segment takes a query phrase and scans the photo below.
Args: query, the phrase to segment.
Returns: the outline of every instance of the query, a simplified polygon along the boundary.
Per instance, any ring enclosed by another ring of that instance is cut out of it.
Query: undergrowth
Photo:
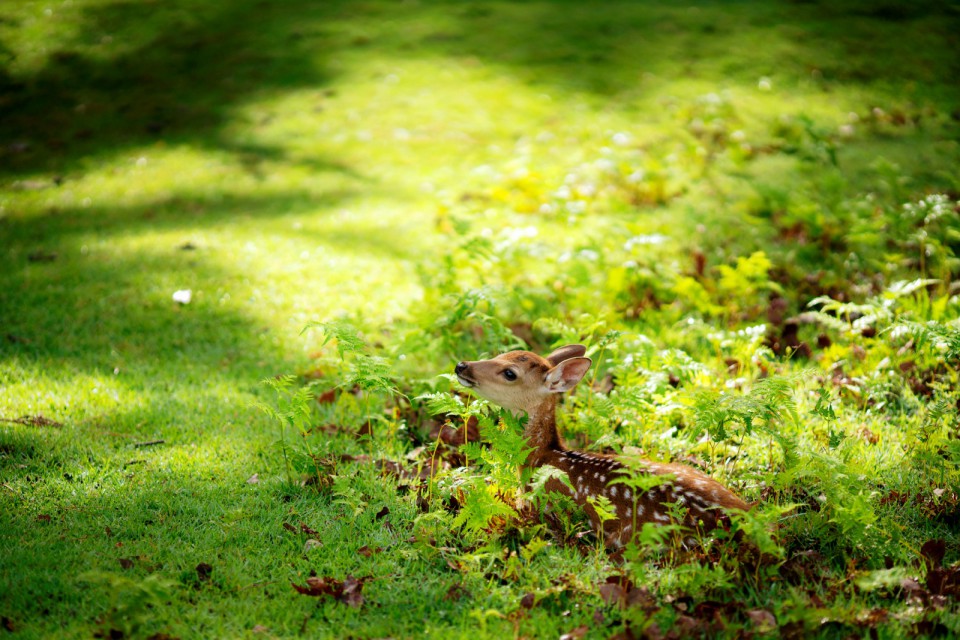
[[[572,342],[583,343],[597,367],[563,405],[560,427],[569,444],[591,450],[693,464],[729,484],[755,506],[688,553],[676,546],[675,526],[646,526],[625,550],[614,555],[598,595],[619,607],[606,613],[603,626],[628,638],[681,628],[684,634],[738,634],[779,628],[797,636],[818,630],[871,628],[895,635],[957,628],[951,609],[958,578],[957,527],[960,450],[957,428],[960,351],[960,302],[948,277],[902,280],[909,268],[875,273],[869,293],[848,289],[804,299],[771,278],[780,266],[762,251],[683,276],[645,279],[627,229],[551,255],[530,242],[494,249],[488,239],[463,230],[453,232],[450,253],[424,280],[427,313],[394,324],[384,345],[375,349],[346,321],[315,325],[336,350],[319,357],[323,378],[295,388],[290,377],[269,384],[292,399],[294,412],[269,411],[282,424],[300,425],[301,440],[280,442],[300,463],[301,484],[329,487],[343,504],[357,489],[344,489],[315,447],[330,441],[305,426],[336,420],[340,426],[359,425],[364,458],[404,490],[420,512],[409,530],[462,571],[483,571],[506,583],[529,584],[524,568],[548,548],[572,548],[595,559],[608,553],[570,500],[544,492],[545,480],[564,475],[548,467],[525,475],[518,472],[529,451],[522,436],[522,420],[471,397],[449,372],[423,376],[422,364],[473,359],[520,347],[543,351]],[[953,260],[949,239],[960,229],[957,203],[935,195],[888,211],[900,225],[902,212],[927,211],[911,222],[926,238],[932,220],[942,226],[922,254]],[[913,251],[918,233],[901,235],[901,251]],[[560,575],[546,591],[572,589]],[[657,257],[648,255],[646,269],[656,270]],[[318,405],[302,394],[315,388]],[[665,326],[671,330],[655,334],[646,329]]]

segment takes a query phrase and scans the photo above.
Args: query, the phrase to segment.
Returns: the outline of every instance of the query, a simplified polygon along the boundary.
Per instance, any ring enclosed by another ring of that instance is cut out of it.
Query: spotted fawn
[[[525,351],[512,351],[488,360],[459,362],[454,369],[459,382],[481,396],[518,415],[528,415],[524,435],[533,450],[524,465],[534,468],[549,465],[567,474],[570,486],[556,478],[549,478],[546,490],[564,493],[585,509],[594,528],[611,548],[623,546],[645,523],[666,524],[673,522],[682,526],[684,531],[708,531],[716,527],[720,515],[729,510],[746,510],[749,506],[733,492],[710,477],[686,465],[639,460],[630,461],[629,467],[618,457],[567,450],[561,442],[556,425],[556,408],[559,395],[574,388],[592,364],[583,345],[567,345],[544,357]],[[630,477],[624,473],[639,473],[665,477],[663,482],[642,492],[616,480]],[[602,521],[590,500],[605,496],[612,505],[614,518]],[[670,513],[685,512],[681,520],[675,520]],[[682,510],[671,509],[671,505],[681,505]]]

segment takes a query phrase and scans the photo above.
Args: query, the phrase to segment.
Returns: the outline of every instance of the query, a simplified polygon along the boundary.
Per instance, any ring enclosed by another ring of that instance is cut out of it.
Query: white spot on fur
[[[669,517],[665,515],[658,512],[653,514],[653,518],[658,521],[663,522],[669,522]]]
[[[611,497],[616,497],[617,495],[617,487],[615,486],[610,488],[610,493]]]
[[[630,488],[626,488],[628,489],[625,489],[624,496],[626,499],[630,499],[632,494]]]

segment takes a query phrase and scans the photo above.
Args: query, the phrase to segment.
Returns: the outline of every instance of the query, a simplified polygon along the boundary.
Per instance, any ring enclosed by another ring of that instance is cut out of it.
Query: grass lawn
[[[558,637],[899,637],[960,635],[960,448],[958,436],[960,341],[960,57],[960,9],[951,2],[611,2],[402,2],[23,0],[0,8],[0,637]],[[695,558],[651,537],[611,558],[575,512],[549,523],[513,507],[522,487],[507,454],[511,421],[479,420],[491,448],[437,443],[441,425],[486,415],[481,404],[453,395],[452,365],[523,345],[543,353],[566,341],[587,344],[596,372],[564,405],[561,430],[576,446],[695,463],[759,506],[736,527],[766,554],[758,560],[733,541],[714,540]],[[330,576],[332,597],[298,594],[310,576]],[[262,382],[288,374],[280,393]]]

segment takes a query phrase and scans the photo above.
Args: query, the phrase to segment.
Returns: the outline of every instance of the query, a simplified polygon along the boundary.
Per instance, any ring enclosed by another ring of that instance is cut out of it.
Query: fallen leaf
[[[299,524],[300,531],[308,535],[312,535],[316,536],[320,534],[301,521]]]
[[[58,256],[58,254],[54,252],[48,252],[42,249],[31,253],[27,256],[29,262],[52,262],[56,260]]]
[[[297,533],[298,532],[297,528],[293,525],[285,521],[282,525],[284,529],[293,533]]]
[[[247,479],[246,483],[249,484],[257,484],[259,483],[259,479],[258,474],[254,473],[251,477]]]
[[[358,554],[368,558],[372,556],[374,552],[366,545],[362,546],[364,547],[359,548],[357,552]]]
[[[944,540],[935,539],[927,541],[923,544],[920,551],[930,569],[935,569],[941,567],[946,550],[946,544]]]
[[[373,437],[374,433],[372,423],[368,421],[359,427],[355,435],[358,437],[368,436],[366,437]]]
[[[337,394],[337,389],[335,388],[327,391],[323,393],[316,397],[316,401],[320,404],[329,404],[335,402]]]
[[[28,414],[15,419],[0,418],[0,422],[6,422],[28,426],[45,427],[62,427],[63,424],[40,415],[29,416]]]
[[[857,622],[864,626],[874,627],[887,621],[889,617],[889,614],[887,610],[882,608],[876,608],[870,610],[864,611],[857,616]]]
[[[480,439],[478,418],[471,416],[467,422],[466,427],[460,422],[456,424],[449,422],[444,422],[443,424],[435,423],[428,436],[432,440],[439,439],[446,444],[456,447],[462,446],[465,442],[474,442]]]
[[[134,561],[129,558],[119,558],[118,560],[120,565],[123,570],[128,570],[134,567]]]
[[[455,584],[450,587],[444,596],[444,600],[453,601],[458,601],[463,598],[469,596],[469,592],[460,584]]]
[[[582,625],[560,636],[560,640],[577,640],[581,638],[586,634],[589,629],[586,625]]]
[[[304,545],[304,554],[308,553],[314,549],[322,546],[321,542],[315,539],[308,539]]]
[[[924,591],[917,580],[914,578],[905,578],[900,581],[900,587],[909,598],[913,598],[915,597],[919,598]]]
[[[525,609],[532,609],[535,605],[536,601],[535,596],[532,592],[528,592],[521,598],[520,602],[520,606]]]
[[[268,633],[269,629],[263,625],[258,624],[253,627],[252,630],[253,633]]]
[[[332,578],[328,577],[322,577],[312,576],[307,578],[305,587],[292,583],[295,590],[304,595],[315,597],[327,595],[339,598],[343,590],[343,583]]]
[[[51,516],[46,514],[39,514],[36,519],[40,522],[51,522]]]
[[[384,506],[375,516],[375,520],[380,520],[386,516],[390,513],[390,511],[388,507]]]
[[[608,604],[620,604],[625,600],[626,594],[625,590],[620,584],[614,583],[606,583],[599,586],[600,597]]]
[[[362,587],[369,577],[359,578],[348,575],[346,579],[342,582],[330,577],[322,577],[312,576],[306,579],[307,585],[303,586],[291,583],[294,589],[302,594],[314,597],[327,596],[333,597],[351,607],[359,607],[363,604]]]
[[[357,579],[349,575],[344,582],[343,594],[341,600],[349,606],[357,608],[363,604],[364,600],[362,594],[363,580]]]
[[[201,562],[195,568],[199,581],[205,581],[209,579],[211,575],[213,568],[210,564],[205,563]]]
[[[638,607],[646,612],[651,613],[655,611],[659,608],[655,600],[647,587],[642,587],[638,588],[634,587],[628,592],[625,604],[629,608]]]
[[[702,635],[703,625],[699,620],[687,615],[679,615],[674,622],[675,630],[681,638],[694,637],[698,637]]]
[[[928,571],[926,583],[927,588],[934,596],[960,596],[960,566],[955,566],[952,568],[935,568]]]
[[[747,616],[754,625],[756,632],[762,634],[769,633],[777,628],[777,624],[776,619],[772,613],[766,610],[760,609],[756,609],[747,611]]]

